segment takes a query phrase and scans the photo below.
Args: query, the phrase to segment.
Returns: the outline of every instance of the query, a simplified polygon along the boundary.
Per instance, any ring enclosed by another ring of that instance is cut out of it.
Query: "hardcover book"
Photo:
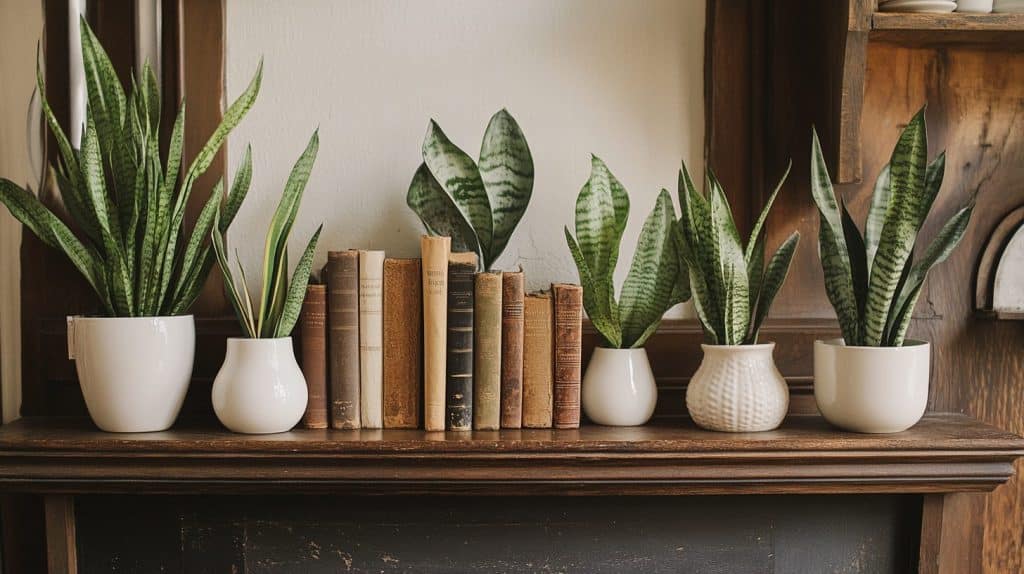
[[[331,427],[338,429],[360,429],[360,400],[359,333],[358,252],[353,250],[329,252],[325,273],[328,290],[328,319],[329,333],[330,419]]]
[[[446,372],[446,429],[460,431],[472,430],[473,414],[473,366],[474,318],[474,278],[477,266],[477,255],[473,253],[453,253],[449,256],[448,271],[447,337]]]
[[[500,428],[501,349],[502,311],[502,272],[485,272],[476,274],[475,281],[474,335],[474,354],[473,425],[476,430],[496,430]]]
[[[375,429],[383,428],[383,359],[382,350],[383,328],[383,268],[385,255],[383,251],[360,250],[359,255],[360,267],[359,293],[360,375],[360,412],[362,428]]]
[[[306,410],[300,423],[303,428],[322,429],[328,427],[327,375],[327,293],[326,286],[321,284],[309,284],[300,312],[299,325],[301,348],[301,368],[308,387],[308,400]]]
[[[389,258],[384,261],[383,276],[383,354],[384,428],[415,429],[421,427],[422,411],[422,338],[423,330],[421,261],[417,259],[397,259]]]
[[[522,422],[523,338],[524,334],[523,311],[525,286],[524,275],[521,269],[514,272],[504,272],[503,277],[502,302],[502,332],[501,387],[501,428],[521,428]]]
[[[421,239],[423,309],[424,410],[424,426],[426,431],[443,431],[445,426],[446,364],[447,338],[446,328],[447,320],[447,292],[448,260],[451,241],[450,237],[438,237],[423,235]]]
[[[552,428],[553,388],[553,304],[550,292],[529,293],[525,298],[524,305],[523,387],[523,426],[529,428]]]
[[[553,392],[553,427],[562,429],[578,428],[580,423],[580,396],[582,341],[582,288],[578,285],[556,284],[552,286],[554,302],[554,369]]]

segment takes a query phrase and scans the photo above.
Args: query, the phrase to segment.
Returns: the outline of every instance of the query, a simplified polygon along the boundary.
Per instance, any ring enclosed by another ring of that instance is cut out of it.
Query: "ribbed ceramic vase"
[[[252,434],[264,434],[288,431],[299,422],[307,406],[308,392],[306,382],[295,357],[291,337],[270,339],[228,338],[225,360],[213,383],[212,400],[215,413],[223,425],[234,432]]]
[[[636,426],[645,424],[653,414],[657,399],[657,388],[645,349],[615,349],[598,347],[591,358],[582,382],[582,406],[587,418],[598,424],[612,426]]]
[[[755,432],[772,430],[779,426],[787,413],[789,402],[788,386],[776,367],[773,358],[774,343],[751,345],[702,345],[704,356],[700,366],[688,385],[686,396],[686,403],[691,417],[697,425],[710,430],[729,432]]]

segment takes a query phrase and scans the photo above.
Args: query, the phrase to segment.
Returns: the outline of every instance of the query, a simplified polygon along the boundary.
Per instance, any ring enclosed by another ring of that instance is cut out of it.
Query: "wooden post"
[[[44,500],[45,510],[47,561],[49,574],[77,574],[77,557],[74,506],[74,498],[70,495],[46,495]]]

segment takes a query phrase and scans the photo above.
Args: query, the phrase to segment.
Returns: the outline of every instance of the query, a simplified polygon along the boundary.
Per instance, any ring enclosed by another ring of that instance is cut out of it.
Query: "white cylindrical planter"
[[[956,12],[965,13],[989,13],[993,11],[993,0],[957,0],[957,5]]]
[[[222,424],[234,432],[254,434],[278,433],[290,430],[299,422],[307,406],[308,392],[306,382],[295,357],[291,337],[270,339],[228,338],[225,361],[215,379],[212,390],[212,401],[215,412]]]
[[[845,346],[841,339],[814,342],[814,391],[818,409],[826,420],[843,429],[866,433],[893,433],[908,429],[921,419],[927,406],[930,369],[930,346],[928,342],[908,340],[902,347],[863,347]]]
[[[704,356],[700,366],[688,385],[686,396],[686,403],[691,417],[697,425],[710,430],[730,432],[755,432],[771,430],[779,426],[787,413],[789,402],[788,386],[773,361],[774,343],[751,345],[702,345]]]
[[[645,424],[653,414],[657,399],[657,388],[645,349],[615,349],[598,347],[591,358],[582,382],[582,406],[587,417],[597,424],[612,426],[636,426]]]
[[[166,430],[173,424],[179,413],[191,379],[195,349],[195,330],[193,316],[139,317],[128,318],[68,317],[68,338],[69,358],[74,359],[82,391],[90,417],[100,429],[110,432],[146,432]]]

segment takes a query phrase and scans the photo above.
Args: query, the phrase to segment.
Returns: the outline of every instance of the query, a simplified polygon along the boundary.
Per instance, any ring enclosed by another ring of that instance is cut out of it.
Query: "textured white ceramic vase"
[[[100,429],[110,432],[148,432],[165,430],[173,424],[179,413],[191,379],[195,349],[195,332],[193,316],[135,317],[130,318],[68,317],[68,357],[74,360],[85,402],[91,418]]]
[[[789,402],[788,386],[776,367],[773,358],[774,343],[751,345],[702,345],[704,356],[700,366],[688,385],[686,396],[686,403],[691,417],[697,425],[710,430],[730,432],[755,432],[771,430],[779,426],[787,413]]]
[[[614,349],[597,347],[591,358],[582,382],[582,406],[587,417],[597,424],[612,426],[636,426],[645,424],[653,414],[657,399],[657,388],[645,349]]]
[[[212,390],[212,402],[217,417],[225,427],[237,433],[264,434],[288,431],[298,423],[306,409],[308,394],[306,382],[295,357],[291,337],[268,339],[229,338],[224,362],[215,379]]]
[[[907,340],[903,347],[863,347],[845,346],[841,339],[814,342],[814,392],[818,409],[826,420],[843,429],[866,433],[891,433],[906,430],[918,422],[924,414],[927,405],[930,370],[930,346],[928,342]]]

